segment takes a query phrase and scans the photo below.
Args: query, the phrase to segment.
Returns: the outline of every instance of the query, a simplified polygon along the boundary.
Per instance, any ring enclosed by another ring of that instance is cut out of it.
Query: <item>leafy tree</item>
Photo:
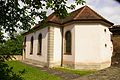
[[[19,73],[18,74],[12,71],[13,68],[8,66],[4,61],[6,57],[7,60],[9,58],[7,57],[3,56],[5,57],[1,56],[0,57],[0,80],[23,80],[23,77],[22,79],[21,74],[24,72],[22,71]]]
[[[18,55],[22,54],[23,44],[22,45],[23,41],[23,36],[21,35],[16,35],[14,39],[13,37],[11,40],[11,38],[7,40],[7,41],[2,44],[0,44],[0,54],[5,55],[16,55],[20,54]]]
[[[34,20],[36,16],[39,16],[41,20],[44,20],[46,17],[46,13],[45,9],[49,9],[53,10],[56,14],[57,15],[61,18],[63,18],[67,16],[68,14],[67,9],[74,9],[75,7],[75,5],[71,4],[69,7],[67,4],[69,0],[0,0],[0,25],[1,29],[3,29],[6,31],[4,32],[9,32],[9,33],[13,38],[14,34],[12,33],[16,32],[16,29],[29,30],[32,24],[34,24]],[[86,3],[85,2],[84,0],[74,0],[74,1],[77,5],[82,4]],[[21,6],[20,5],[21,3],[25,4]]]
[[[3,43],[5,41],[4,38],[3,33],[1,27],[0,28],[0,43]]]
[[[18,44],[14,39],[14,34],[18,29],[23,30],[29,30],[31,26],[32,25],[34,24],[34,20],[36,16],[39,16],[42,22],[46,17],[46,13],[45,9],[49,9],[53,10],[56,14],[58,16],[61,18],[63,18],[67,16],[68,14],[67,9],[74,9],[75,7],[75,5],[69,5],[71,6],[66,5],[68,0],[5,0],[0,0],[0,32],[0,54],[7,54],[7,56],[1,55],[0,56],[0,80],[22,80],[22,77],[21,79],[20,75],[14,73],[10,67],[6,64],[3,62],[10,58],[8,54],[15,53],[15,54],[21,52],[21,48],[18,49],[19,46],[22,46],[20,45],[16,46]],[[3,37],[4,37],[2,31],[8,32],[10,35],[11,39],[7,40],[9,41],[4,42]],[[77,5],[85,3],[85,1],[83,0],[74,0],[74,1]],[[21,8],[20,3],[20,1],[24,4]],[[10,46],[14,46],[17,48],[13,49],[13,47]],[[17,44],[15,46],[14,42]],[[17,42],[17,39],[15,38],[16,40]]]
[[[12,54],[21,54],[22,52],[22,43],[23,37],[20,35],[15,35],[17,36],[13,39],[9,39],[6,41],[0,43],[0,80],[23,80],[22,76],[21,78],[22,72],[23,74],[25,70],[21,71],[18,73],[13,72],[13,67],[9,67],[8,64],[7,64],[4,62],[13,58],[11,55]]]

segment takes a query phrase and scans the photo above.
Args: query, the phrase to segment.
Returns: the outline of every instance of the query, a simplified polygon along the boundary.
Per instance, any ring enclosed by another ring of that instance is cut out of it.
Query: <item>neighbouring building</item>
[[[109,28],[110,30],[113,34],[114,35],[120,35],[120,25],[115,25]]]
[[[84,6],[80,8],[79,9],[72,12],[64,19],[60,19],[53,13],[47,17],[47,18],[45,21],[47,25],[44,27],[40,26],[40,24],[39,24],[34,27],[29,31],[25,33],[24,34],[25,40],[24,56],[24,60],[28,61],[44,66],[50,67],[54,67],[61,66],[68,67],[76,69],[94,69],[98,70],[106,68],[110,66],[111,64],[112,51],[111,32],[109,31],[109,27],[110,27],[114,24],[105,19],[94,11],[89,7],[88,6]]]
[[[114,66],[118,65],[116,66],[120,65],[120,25],[115,25],[111,27],[110,30],[112,33],[112,39],[114,48],[113,49],[112,62],[111,62],[113,66]]]

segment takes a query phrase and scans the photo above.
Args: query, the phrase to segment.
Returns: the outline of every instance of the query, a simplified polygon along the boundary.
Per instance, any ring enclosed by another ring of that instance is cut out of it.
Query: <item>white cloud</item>
[[[85,3],[88,5],[99,14],[102,16],[115,24],[120,24],[120,4],[118,3],[114,0],[84,0],[88,3]]]

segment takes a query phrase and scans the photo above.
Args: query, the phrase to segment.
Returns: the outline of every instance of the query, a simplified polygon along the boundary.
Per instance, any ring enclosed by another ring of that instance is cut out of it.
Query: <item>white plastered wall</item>
[[[75,41],[75,30],[74,25],[69,25],[64,27],[64,30],[63,35],[64,33],[63,38],[63,65],[68,66],[74,68],[75,58],[75,43],[74,45]],[[71,33],[72,43],[71,47],[72,51],[71,49],[71,55],[68,55],[64,54],[65,52],[64,48],[65,50],[65,45],[64,47],[65,43],[64,40],[65,42],[65,33],[68,31],[72,32]]]
[[[104,65],[101,65],[101,69],[102,69],[108,66],[108,68],[111,64],[111,60],[113,49],[113,45],[111,39],[111,33],[108,28],[104,25],[99,25],[101,28],[101,53],[100,51],[101,55],[101,63]]]
[[[75,68],[78,69],[101,69],[102,65],[101,67],[102,62],[110,61],[111,55],[110,50],[107,48],[105,51],[105,43],[109,44],[110,42],[110,31],[109,33],[108,28],[104,26],[101,26],[101,24],[97,24],[98,23],[94,24],[79,24],[75,25]],[[105,32],[104,34],[104,28],[106,28],[107,30],[106,34]],[[105,69],[105,67],[109,67],[109,65],[105,66],[107,65],[103,66]],[[109,47],[110,47],[110,45],[106,45]]]
[[[33,33],[31,33],[27,35],[26,36],[26,58],[29,59],[38,61],[46,63],[47,61],[47,45],[48,41],[47,43],[48,39],[48,27],[41,29]],[[42,36],[42,50],[41,55],[37,55],[38,51],[37,53],[38,49],[38,37],[41,32]],[[30,55],[30,43],[32,42],[30,42],[32,35],[34,39],[33,44],[33,53],[34,54]]]
[[[62,42],[61,44],[62,40],[62,35],[60,27],[54,27],[54,47],[53,60],[54,65],[59,66],[61,65],[61,46]]]

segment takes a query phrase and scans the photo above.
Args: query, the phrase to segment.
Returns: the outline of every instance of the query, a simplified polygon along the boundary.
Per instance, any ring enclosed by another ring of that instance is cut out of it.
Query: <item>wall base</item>
[[[95,63],[86,63],[88,64],[81,63],[71,64],[73,63],[69,64],[69,62],[67,63],[66,61],[63,65],[63,67],[66,67],[74,69],[87,70],[100,70],[111,66],[111,62]],[[51,68],[54,67],[61,67],[60,62],[58,62],[50,63],[49,66],[48,65],[48,63],[46,62],[42,62],[30,59],[25,58],[24,62],[25,61],[29,63],[31,63],[40,67],[47,67]]]
[[[112,62],[104,62],[102,63],[90,63],[86,64],[82,63],[75,64],[75,69],[88,70],[99,70],[110,67],[111,63]]]
[[[23,60],[28,63],[30,63],[36,66],[41,67],[47,67],[47,63],[45,62],[41,62],[39,61],[26,58]]]
[[[70,61],[63,61],[63,67],[66,67],[74,69],[75,67],[75,66],[74,62]]]

